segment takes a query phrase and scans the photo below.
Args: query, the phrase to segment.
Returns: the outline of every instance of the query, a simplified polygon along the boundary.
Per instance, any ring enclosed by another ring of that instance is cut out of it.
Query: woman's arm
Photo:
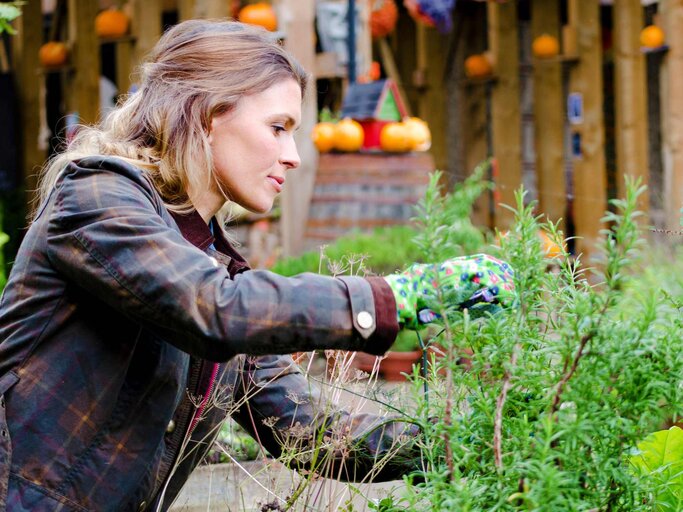
[[[140,170],[128,165],[107,163],[107,169],[72,165],[66,169],[42,216],[48,215],[48,256],[51,263],[66,279],[159,334],[161,338],[196,356],[212,360],[226,360],[238,353],[267,354],[329,348],[357,350],[381,354],[392,344],[397,328],[377,331],[376,307],[370,283],[366,279],[351,277],[338,279],[310,274],[287,278],[265,271],[246,272],[231,279],[225,267],[186,241]]]
[[[345,411],[323,397],[319,388],[302,374],[300,367],[287,356],[267,356],[248,359],[233,395],[237,409],[231,416],[273,455],[279,457],[294,469],[314,471],[324,477],[357,482],[383,481],[399,479],[404,475],[420,469],[420,452],[416,440],[419,428],[405,418]]]

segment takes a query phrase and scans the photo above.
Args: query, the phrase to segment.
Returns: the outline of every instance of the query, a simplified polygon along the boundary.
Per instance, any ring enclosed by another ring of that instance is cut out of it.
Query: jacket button
[[[170,421],[167,426],[166,431],[167,434],[173,433],[176,427],[176,424],[174,420],[170,420]]]
[[[357,322],[360,328],[367,329],[371,328],[374,324],[374,320],[372,316],[369,312],[365,311],[361,311],[357,316]]]
[[[146,501],[142,501],[139,506],[138,508],[138,512],[141,512],[145,510],[147,506],[147,505]]]

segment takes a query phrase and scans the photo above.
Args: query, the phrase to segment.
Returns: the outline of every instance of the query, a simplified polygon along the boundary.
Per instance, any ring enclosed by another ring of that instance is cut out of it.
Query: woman
[[[401,322],[415,324],[422,292],[399,290],[412,277],[336,279],[309,274],[287,279],[266,271],[251,271],[223,234],[221,209],[228,199],[256,212],[267,212],[299,160],[293,136],[299,124],[307,76],[301,68],[265,31],[235,23],[192,20],[173,27],[161,39],[142,68],[140,88],[99,127],[83,128],[65,152],[52,160],[41,177],[40,204],[18,254],[0,305],[0,501],[9,510],[138,510],[167,508],[209,447],[223,418],[229,413],[275,455],[281,453],[284,435],[300,424],[298,443],[305,447],[321,430],[350,440],[348,449],[327,450],[325,467],[350,480],[362,478],[375,467],[377,480],[395,478],[416,466],[415,460],[375,465],[384,455],[403,450],[394,446],[401,434],[415,434],[415,427],[366,415],[351,415],[317,406],[319,395],[287,356],[271,355],[318,349],[350,349],[382,355],[393,342]],[[291,464],[309,468],[313,462],[301,456]],[[472,289],[485,290],[489,281],[482,279]]]

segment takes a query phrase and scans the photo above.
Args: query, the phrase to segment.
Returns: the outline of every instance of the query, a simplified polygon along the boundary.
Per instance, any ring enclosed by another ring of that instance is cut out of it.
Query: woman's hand
[[[404,328],[417,329],[420,325],[432,322],[440,317],[439,312],[454,307],[461,310],[467,308],[472,316],[481,316],[512,305],[515,299],[515,295],[513,279],[514,271],[507,263],[485,254],[453,258],[439,264],[413,264],[403,272],[389,275],[384,277],[392,289],[397,305],[398,321]]]

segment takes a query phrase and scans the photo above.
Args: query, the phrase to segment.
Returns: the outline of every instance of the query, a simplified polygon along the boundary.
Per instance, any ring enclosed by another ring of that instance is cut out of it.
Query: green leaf
[[[9,21],[13,20],[21,15],[21,11],[16,4],[0,4],[0,18]]]
[[[639,453],[631,458],[630,462],[643,474],[651,476],[656,482],[658,491],[656,497],[658,506],[657,510],[679,510],[683,502],[683,429],[675,426],[667,430],[658,431],[650,435],[638,445]]]

